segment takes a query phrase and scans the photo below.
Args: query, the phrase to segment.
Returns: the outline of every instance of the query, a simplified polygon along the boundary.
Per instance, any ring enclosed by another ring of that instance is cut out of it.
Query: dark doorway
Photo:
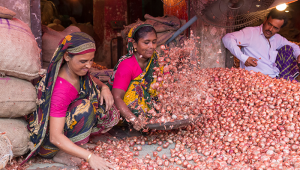
[[[55,6],[56,9],[59,16],[58,17],[61,21],[63,26],[66,27],[73,23],[69,20],[69,17],[74,17],[78,24],[79,23],[84,23],[91,22],[89,23],[93,24],[93,0],[50,0],[48,1],[52,1]]]
[[[147,14],[152,15],[150,16],[157,17],[162,16],[164,15],[163,4],[161,0],[127,0],[128,6],[128,24],[134,23],[139,19],[143,21],[145,20],[144,15]]]

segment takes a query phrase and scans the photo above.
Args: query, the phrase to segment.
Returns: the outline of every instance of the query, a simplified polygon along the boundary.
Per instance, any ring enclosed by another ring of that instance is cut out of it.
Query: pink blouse
[[[124,90],[126,92],[131,81],[135,79],[137,77],[142,73],[142,70],[137,61],[134,55],[133,56],[127,59],[126,59],[120,63],[116,72],[113,84],[113,88],[116,88]]]
[[[50,116],[55,117],[65,117],[67,112],[68,108],[72,101],[79,97],[79,94],[76,88],[70,83],[66,80],[60,77],[57,77],[57,78],[52,95],[51,99],[50,108]]]

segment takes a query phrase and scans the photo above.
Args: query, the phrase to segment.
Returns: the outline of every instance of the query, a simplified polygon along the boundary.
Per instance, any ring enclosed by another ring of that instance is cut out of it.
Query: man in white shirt
[[[290,42],[285,38],[278,34],[279,30],[287,24],[288,19],[286,13],[283,11],[279,11],[273,8],[268,15],[266,19],[262,25],[255,27],[247,27],[239,31],[231,33],[226,34],[222,39],[225,46],[228,50],[240,60],[240,67],[250,71],[260,72],[271,77],[283,78],[289,80],[294,80],[299,74],[299,69],[296,63],[300,63],[300,50],[299,46],[295,44]]]

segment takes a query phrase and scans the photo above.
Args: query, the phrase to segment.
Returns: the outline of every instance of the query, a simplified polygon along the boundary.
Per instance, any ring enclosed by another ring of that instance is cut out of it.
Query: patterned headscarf
[[[150,26],[153,27],[153,26],[149,24],[145,24],[141,23],[142,24],[138,24],[131,28],[128,34],[128,40],[127,49],[130,56],[134,55],[133,54],[134,49],[133,44],[134,39],[133,38],[136,32],[141,28],[146,26]]]
[[[72,56],[92,52],[96,50],[94,39],[85,33],[81,32],[76,32],[66,36],[63,40],[61,40],[60,44],[56,50],[48,68],[46,74],[38,83],[36,88],[37,90],[37,109],[31,114],[26,117],[29,122],[28,128],[30,131],[30,138],[34,145],[35,146],[30,153],[23,163],[27,161],[30,157],[37,153],[45,137],[48,127],[50,111],[50,106],[52,94],[54,87],[58,74],[63,62],[63,57],[66,51]],[[80,87],[81,89],[79,98],[85,98],[91,93],[95,93],[95,89],[97,92],[97,87],[94,86],[92,81],[88,72],[88,74],[80,78]],[[92,104],[99,105],[96,102]]]

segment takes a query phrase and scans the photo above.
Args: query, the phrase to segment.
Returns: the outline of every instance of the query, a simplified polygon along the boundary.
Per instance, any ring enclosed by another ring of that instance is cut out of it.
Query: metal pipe
[[[191,4],[190,5],[191,1],[192,0],[188,0],[188,20],[190,20],[190,16]],[[190,37],[190,26],[187,33],[187,36]]]
[[[197,22],[198,17],[196,16],[195,16],[190,20],[183,26],[173,34],[173,36],[166,42],[166,46],[167,45],[172,41],[180,34],[186,29],[192,25],[196,20]]]

